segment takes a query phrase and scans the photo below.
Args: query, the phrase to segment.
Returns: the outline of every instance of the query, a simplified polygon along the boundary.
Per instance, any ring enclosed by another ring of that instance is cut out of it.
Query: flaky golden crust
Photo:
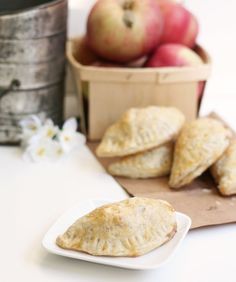
[[[230,145],[223,155],[222,155],[220,159],[216,161],[211,168],[211,172],[214,178],[218,184],[218,188],[221,194],[224,195],[231,195],[236,194],[236,140],[232,141]]]
[[[183,129],[177,139],[174,151],[174,155],[173,166],[172,166],[169,184],[171,188],[178,188],[190,183],[197,177],[199,176],[217,160],[224,152],[228,146],[231,133],[219,121],[209,118],[201,118],[187,124]]]
[[[128,156],[116,162],[109,165],[108,170],[109,173],[116,176],[122,176],[132,178],[143,178],[160,177],[165,176],[169,174],[171,169],[173,153],[173,144],[169,143],[160,147],[148,150],[134,155]]]
[[[174,211],[171,205],[164,201],[160,200],[135,197],[116,203],[105,205],[96,209],[90,213],[79,219],[62,235],[58,237],[56,241],[57,245],[63,248],[85,252],[93,255],[106,256],[137,256],[142,255],[160,246],[172,238],[176,231],[176,220]]]
[[[101,142],[96,151],[97,155],[101,157],[127,156],[128,155],[144,151],[167,143],[177,136],[185,121],[185,117],[178,109],[169,107],[161,107],[151,106],[144,108],[132,108],[125,113],[118,121],[107,129]]]

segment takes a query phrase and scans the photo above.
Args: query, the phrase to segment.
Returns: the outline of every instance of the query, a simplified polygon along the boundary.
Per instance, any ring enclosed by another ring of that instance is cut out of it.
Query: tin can
[[[31,0],[27,1],[21,0],[16,1],[0,0],[0,108],[0,144],[14,144],[20,142],[20,134],[19,121],[29,115],[37,115],[42,118],[51,118],[56,124],[60,125],[62,121],[63,117],[64,77],[65,79],[65,51],[67,24],[67,0]]]

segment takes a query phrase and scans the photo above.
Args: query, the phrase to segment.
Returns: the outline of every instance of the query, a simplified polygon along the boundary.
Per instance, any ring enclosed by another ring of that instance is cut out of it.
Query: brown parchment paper
[[[210,174],[207,171],[206,173],[189,185],[184,188],[185,189],[175,190],[168,187],[168,177],[147,179],[142,180],[140,179],[131,179],[120,177],[114,177],[117,182],[132,196],[137,196],[162,199],[166,200],[172,204],[177,211],[182,212],[190,216],[192,220],[192,224],[191,229],[206,226],[216,225],[236,222],[236,195],[232,197],[224,197],[220,195],[214,182]],[[106,168],[108,164],[114,161],[114,158],[98,158],[101,164]],[[98,143],[88,143],[89,148],[94,153]],[[220,119],[217,115],[211,114],[212,117]]]

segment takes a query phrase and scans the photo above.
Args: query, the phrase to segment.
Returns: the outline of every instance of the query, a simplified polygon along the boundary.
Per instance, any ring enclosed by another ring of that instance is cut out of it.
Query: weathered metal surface
[[[35,89],[56,83],[63,79],[64,75],[65,58],[63,56],[59,56],[57,59],[47,62],[35,64],[8,64],[0,63],[0,87],[8,87],[12,80],[17,79],[20,83],[20,89]]]
[[[48,4],[43,5],[38,8],[30,9],[23,12],[9,14],[0,16],[0,38],[5,39],[27,39],[47,37],[64,31],[67,24],[67,1],[63,0],[55,1]],[[12,0],[7,0],[3,1],[1,0],[0,3],[3,2],[2,6],[8,2],[6,1],[14,1]],[[24,0],[20,1],[28,3]],[[22,6],[25,7],[25,5]]]
[[[50,0],[29,0],[27,3],[37,4],[35,8],[30,8],[25,11],[15,11],[14,5],[6,0],[0,0],[0,9],[2,2],[8,3],[6,8],[10,7],[14,8],[14,12],[7,15],[1,15],[1,8],[0,11],[0,144],[14,144],[20,140],[20,134],[19,121],[29,115],[33,114],[43,118],[51,118],[57,124],[61,124],[62,120],[63,112],[64,80],[65,74],[65,54],[66,32],[67,0],[61,0],[56,1]],[[17,8],[22,2],[22,7],[26,7],[26,1],[24,0],[17,0],[16,3]],[[44,5],[37,6],[39,3]]]
[[[35,114],[43,119],[47,118],[51,118],[57,124],[61,124],[62,122],[63,104],[64,86],[63,82],[52,86],[41,89],[36,90],[22,91],[12,91],[0,99],[0,139],[1,143],[9,142],[10,139],[12,143],[20,141],[20,132],[19,121],[23,118],[28,115]]]
[[[37,39],[15,40],[3,39],[0,38],[0,63],[24,63],[22,64],[31,63],[29,64],[36,63],[45,62],[63,57],[65,52],[65,48],[66,32],[64,32],[48,37],[41,38]]]
[[[42,111],[49,111],[52,109],[56,109],[60,108],[62,104],[63,94],[64,88],[62,83],[40,89],[16,91],[11,91],[6,95],[0,99],[0,125],[1,123],[1,118],[6,118],[9,116],[29,114],[33,114]]]

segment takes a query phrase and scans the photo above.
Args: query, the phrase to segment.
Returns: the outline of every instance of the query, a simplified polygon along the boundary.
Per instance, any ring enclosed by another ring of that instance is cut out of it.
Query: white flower
[[[54,145],[53,146],[50,157],[52,161],[56,161],[62,158],[65,154],[61,145],[58,141],[53,140]]]
[[[42,123],[40,119],[36,116],[34,115],[30,115],[32,116],[27,117],[20,121],[20,126],[21,126],[23,130],[27,130],[33,133],[34,133],[41,127]]]
[[[21,121],[20,124],[22,128],[22,144],[26,148],[24,153],[23,158],[34,162],[51,161],[55,161],[62,158],[65,154],[70,152],[74,149],[80,146],[86,142],[84,135],[76,132],[77,126],[76,119],[72,118],[66,121],[63,126],[62,130],[55,126],[52,120],[46,120],[44,124],[36,116],[32,116],[28,118]]]
[[[22,130],[21,138],[23,142],[27,142],[28,138],[29,139],[38,132],[39,129],[41,128],[42,124],[41,120],[36,116],[34,115],[32,115],[20,121],[19,125],[21,126]]]
[[[57,141],[50,139],[39,139],[35,142],[30,144],[27,148],[23,156],[24,159],[29,160],[35,162],[51,161],[55,161],[59,159],[63,156],[63,151],[60,145]]]
[[[30,144],[37,142],[40,139],[53,139],[58,134],[59,130],[58,126],[56,126],[54,125],[52,120],[48,119],[49,120],[46,120],[44,124],[36,133],[36,134],[31,137],[28,141],[29,145]]]
[[[23,157],[24,159],[28,159],[35,162],[48,160],[50,154],[51,144],[50,140],[46,139],[48,140],[40,139],[42,140],[37,140],[37,142],[31,143],[27,148],[25,152]]]
[[[77,124],[76,119],[72,118],[70,118],[65,122],[61,131],[58,136],[58,138],[64,152],[69,152],[78,147],[85,144],[86,140],[84,135],[80,133],[76,132],[77,126]]]

